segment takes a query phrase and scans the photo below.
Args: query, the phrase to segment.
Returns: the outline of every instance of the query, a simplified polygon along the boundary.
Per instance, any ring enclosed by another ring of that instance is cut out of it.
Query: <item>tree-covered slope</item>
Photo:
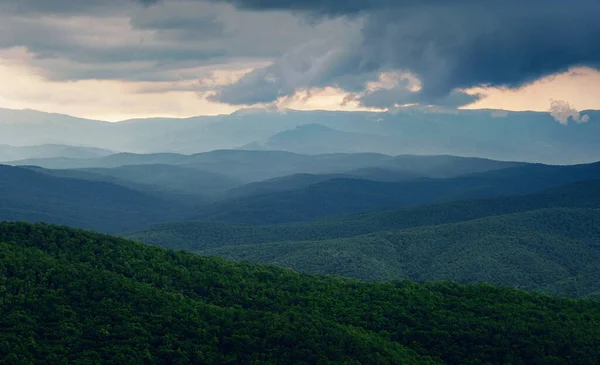
[[[2,223],[0,231],[0,364],[66,363],[79,364],[282,364],[560,364],[595,365],[600,357],[600,303],[536,295],[513,289],[485,285],[465,286],[449,283],[419,285],[408,282],[367,284],[339,278],[304,275],[286,269],[242,263],[238,264],[181,252],[175,252],[69,228],[18,223]]]
[[[313,220],[323,217],[347,214],[370,210],[381,210],[447,202],[464,199],[483,198],[499,196],[529,194],[575,182],[600,178],[600,163],[582,165],[566,166],[527,165],[445,179],[416,179],[398,182],[383,182],[357,179],[337,178],[290,190],[231,199],[209,206],[198,214],[197,220],[227,221],[250,224],[274,224]]]
[[[561,207],[577,207],[600,208],[600,180],[591,180],[571,184],[536,194],[500,197],[496,198],[467,200],[394,210],[326,218],[314,221],[264,226],[255,226],[218,222],[194,221],[156,224],[123,236],[146,243],[181,250],[196,251],[228,246],[256,244],[273,242],[319,240],[356,236],[375,232],[457,222],[498,215],[522,212],[546,208]]]
[[[139,228],[149,224],[185,217],[189,212],[182,206],[136,190],[106,182],[57,177],[27,169],[0,165],[0,220],[10,220],[43,221],[51,223],[71,225],[80,228],[92,229],[104,232],[116,233]]]
[[[586,296],[600,290],[600,284],[588,275],[600,270],[600,210],[580,208],[552,208],[508,215],[489,217],[465,222],[392,231],[379,232],[361,236],[320,241],[288,242],[243,246],[232,246],[203,251],[203,254],[220,256],[225,258],[277,264],[310,273],[333,274],[364,280],[383,280],[406,279],[420,281],[451,280],[464,283],[485,282],[501,285],[514,286],[529,290],[540,290],[546,288],[556,294],[572,294],[565,289],[560,291],[561,283],[569,279],[587,280],[585,287],[577,291],[577,295]]]
[[[23,166],[32,170],[45,173],[53,176],[77,178],[78,179],[109,182],[138,190],[165,194],[166,196],[175,194],[186,195],[193,199],[197,199],[212,197],[244,184],[225,175],[173,165],[163,164],[147,164],[140,165],[129,165],[107,168],[82,168],[60,169],[47,169],[29,165]]]
[[[207,197],[198,194],[170,188],[164,184],[154,184],[150,183],[152,178],[145,180],[140,177],[127,180],[99,172],[95,172],[96,169],[47,169],[36,166],[19,166],[37,172],[56,177],[110,183],[110,184],[117,185],[158,198],[162,200],[193,207],[205,204],[209,201]],[[112,172],[120,168],[114,168],[112,169],[105,169]],[[130,166],[135,169],[136,165]],[[129,165],[123,168],[128,169]]]
[[[169,191],[174,191],[207,197],[217,195],[226,191],[242,185],[241,182],[222,174],[178,166],[159,164],[148,164],[144,165],[130,165],[118,167],[110,169],[107,168],[89,169],[84,170],[116,178],[120,180],[149,185]]]

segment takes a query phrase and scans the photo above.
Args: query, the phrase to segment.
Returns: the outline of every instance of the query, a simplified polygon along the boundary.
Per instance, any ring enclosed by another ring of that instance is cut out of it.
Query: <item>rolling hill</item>
[[[181,203],[193,207],[208,203],[224,192],[241,184],[233,179],[219,174],[169,165],[149,164],[145,165],[129,165],[112,168],[57,169],[46,169],[35,166],[20,166],[25,168],[52,176],[78,179],[83,180],[107,182],[146,193],[164,200]]]
[[[565,166],[528,165],[461,176],[449,179],[416,179],[399,182],[381,182],[365,180],[341,178],[331,179],[295,189],[234,198],[208,206],[199,213],[196,220],[224,221],[249,224],[274,224],[313,220],[322,217],[340,215],[369,210],[381,210],[455,201],[455,200],[534,193],[574,182],[600,178],[600,163]]]
[[[469,173],[482,172],[524,165],[523,163],[498,161],[484,159],[447,156],[394,156],[372,153],[346,154],[303,155],[281,151],[260,151],[220,150],[200,154],[186,155],[165,153],[157,154],[143,154],[121,153],[99,158],[87,159],[60,158],[30,159],[15,161],[8,163],[16,166],[29,165],[52,169],[97,168],[112,168],[133,165],[158,164],[163,165],[173,165],[221,174],[245,182],[254,182],[297,174],[341,174],[367,168],[380,168],[394,171],[399,174],[404,174],[421,177],[435,177],[439,178],[454,177]]]
[[[36,166],[49,169],[71,169],[94,168],[112,168],[130,165],[159,164],[177,165],[183,160],[188,156],[177,154],[166,153],[152,154],[117,153],[112,155],[96,158],[86,158],[82,159],[70,158],[38,158],[7,162],[7,164],[18,166]]]
[[[470,221],[402,230],[378,232],[362,236],[321,241],[288,242],[253,245],[224,247],[200,252],[207,255],[213,255],[231,259],[275,264],[310,273],[343,275],[347,277],[372,281],[407,279],[417,281],[451,280],[463,283],[487,282],[497,285],[514,286],[529,290],[547,290],[564,295],[571,292],[560,292],[559,288],[567,281],[575,279],[587,282],[589,286],[578,290],[581,296],[591,295],[600,290],[598,267],[600,260],[600,209],[566,208],[554,208],[483,218]]]
[[[349,237],[384,231],[453,223],[487,217],[551,208],[600,208],[600,180],[590,180],[571,184],[536,194],[456,201],[448,203],[370,213],[361,213],[345,216],[324,218],[314,221],[264,226],[256,226],[218,222],[190,221],[157,224],[123,235],[128,238],[169,248],[192,251],[198,251],[226,246],[244,245],[288,241],[299,241],[322,240]]]
[[[294,190],[330,180],[337,179],[355,179],[385,182],[395,182],[425,177],[432,178],[448,178],[480,172],[484,172],[526,165],[525,163],[497,161],[475,158],[470,158],[451,156],[416,156],[404,155],[392,157],[379,155],[357,154],[351,155],[323,155],[316,159],[311,167],[302,169],[317,171],[321,174],[298,173],[250,183],[225,194],[226,198],[236,198]],[[328,167],[332,171],[344,171],[336,173],[327,173],[327,167],[319,169],[317,167],[320,159],[335,158],[340,160],[345,157],[366,158],[371,157],[374,161],[364,161],[365,167],[346,170],[349,166],[340,169],[340,162],[336,161],[339,165]]]
[[[241,182],[222,174],[178,166],[159,164],[148,164],[144,165],[128,165],[112,168],[92,168],[77,170],[114,178],[118,181],[148,185],[157,189],[169,192],[179,192],[207,198],[215,196],[240,186]]]
[[[375,152],[386,154],[395,154],[402,149],[395,139],[380,135],[341,131],[318,124],[303,124],[292,129],[280,132],[263,140],[244,145],[240,149],[245,150],[282,151],[286,151],[303,154],[359,153]]]
[[[61,178],[23,168],[0,165],[0,220],[24,220],[33,222],[42,221],[107,232],[121,232],[138,228],[146,225],[163,221],[180,219],[191,213],[184,206],[135,190],[103,181],[94,181],[70,178]]]
[[[88,147],[83,147],[63,145],[49,145],[27,146],[20,146],[0,145],[0,161],[10,161],[40,158],[92,158],[108,156],[115,152],[103,149]]]
[[[595,365],[600,357],[600,302],[555,298],[486,285],[463,286],[451,283],[419,284],[404,282],[366,284],[341,278],[304,275],[285,269],[244,263],[240,264],[147,246],[111,237],[56,226],[3,223],[0,227],[0,338],[0,362],[6,364],[36,363],[175,364],[278,363],[363,364],[538,364]]]

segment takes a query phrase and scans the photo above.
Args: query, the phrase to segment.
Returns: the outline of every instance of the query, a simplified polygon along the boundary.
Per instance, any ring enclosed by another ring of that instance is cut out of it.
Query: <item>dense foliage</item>
[[[391,156],[372,154],[341,154],[309,156],[278,152],[242,151],[217,151],[188,156],[173,154],[141,155],[131,154],[117,154],[94,159],[63,159],[74,167],[97,163],[106,168],[63,170],[47,170],[33,167],[23,168],[0,166],[0,220],[44,221],[110,233],[120,233],[141,228],[153,223],[187,220],[221,221],[254,224],[289,223],[364,211],[372,211],[453,201],[461,199],[530,193],[584,179],[600,178],[600,164],[573,166],[553,166],[507,163],[495,161],[444,156]],[[333,178],[360,169],[382,166],[400,174],[415,176],[454,176],[458,173],[477,171],[483,172],[451,178],[421,178],[397,182],[375,181],[363,178]],[[296,175],[241,188],[242,195],[222,193],[248,181],[273,176],[281,176],[306,170],[323,173],[332,178],[319,177],[306,179],[306,175]]]
[[[287,269],[243,263],[238,264],[182,252],[169,251],[106,236],[60,227],[19,223],[3,223],[0,227],[0,364],[30,364],[42,362],[56,364],[192,364],[284,363],[399,364],[558,364],[595,365],[600,357],[600,302],[561,299],[527,293],[519,290],[482,285],[468,286],[446,283],[420,285],[408,282],[367,284],[345,279],[299,274]]]
[[[275,224],[313,220],[319,218],[371,210],[380,210],[448,202],[464,199],[473,199],[513,195],[530,194],[576,182],[600,178],[600,163],[584,165],[566,166],[527,165],[445,179],[431,179],[425,178],[396,182],[385,182],[351,178],[336,178],[301,187],[286,190],[280,187],[275,191],[231,199],[206,207],[196,215],[196,220],[224,221],[249,224]],[[294,181],[287,181],[288,184],[295,185]]]
[[[599,225],[593,223],[600,220],[596,209],[600,207],[600,181],[592,180],[573,184],[539,194],[464,201],[383,212],[368,213],[284,225],[254,226],[207,222],[180,222],[155,225],[126,236],[150,244],[220,256],[224,258],[276,264],[311,273],[337,274],[368,281],[379,280],[408,279],[420,281],[449,279],[465,283],[481,281],[577,297],[597,295],[600,288],[597,274]]]
[[[26,220],[32,222],[42,221],[113,233],[136,229],[153,223],[181,219],[189,214],[182,205],[150,194],[104,181],[94,181],[71,178],[58,177],[25,168],[20,168],[0,165],[0,220]]]
[[[321,240],[349,237],[384,231],[460,222],[474,219],[555,207],[577,207],[600,208],[600,180],[591,180],[572,184],[536,194],[461,201],[378,212],[359,213],[352,215],[325,218],[314,221],[275,225],[248,225],[220,222],[196,221],[165,223],[153,225],[137,231],[124,234],[124,237],[163,247],[191,251],[198,251],[222,247],[288,241],[298,241]]]
[[[466,222],[393,231],[387,231],[354,237],[320,241],[286,242],[240,246],[229,246],[200,252],[207,255],[214,255],[232,259],[276,264],[311,273],[334,274],[365,280],[380,280],[407,279],[419,281],[452,280],[464,283],[485,282],[519,287],[530,290],[549,290],[556,294],[573,294],[573,290],[564,281],[568,279],[576,279],[580,288],[576,290],[577,295],[585,296],[600,290],[600,283],[594,280],[600,260],[600,209],[554,208],[510,215],[490,217]]]

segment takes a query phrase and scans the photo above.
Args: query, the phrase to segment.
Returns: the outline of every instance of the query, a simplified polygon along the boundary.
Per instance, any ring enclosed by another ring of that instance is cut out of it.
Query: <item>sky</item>
[[[223,114],[250,107],[341,110],[386,110],[406,105],[424,105],[448,108],[485,108],[515,110],[558,110],[576,115],[579,110],[600,109],[600,27],[600,3],[596,0],[350,0],[117,0],[0,0],[0,108],[27,108],[111,121],[142,117],[180,117]]]

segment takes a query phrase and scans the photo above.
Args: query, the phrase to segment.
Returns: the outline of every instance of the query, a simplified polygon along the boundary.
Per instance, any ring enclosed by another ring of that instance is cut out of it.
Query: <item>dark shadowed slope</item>
[[[187,211],[179,205],[154,197],[144,193],[107,182],[55,177],[23,168],[18,168],[0,165],[0,220],[16,220],[39,221],[71,225],[76,227],[93,229],[105,232],[121,232],[157,222],[184,217]]]
[[[145,165],[130,165],[113,168],[93,168],[79,170],[94,173],[115,178],[120,181],[127,181],[135,183],[148,185],[161,190],[185,193],[205,197],[211,197],[240,186],[242,183],[230,177],[216,173],[178,166],[159,164],[147,164]]]
[[[500,285],[514,286],[529,290],[551,290],[557,294],[574,294],[561,283],[570,280],[586,281],[587,285],[579,289],[575,294],[582,296],[590,295],[600,290],[599,274],[600,266],[600,209],[553,208],[509,215],[489,217],[465,222],[392,231],[379,232],[367,235],[333,240],[278,243],[244,246],[235,246],[205,251],[201,253],[233,259],[276,264],[311,273],[334,274],[365,280],[383,280],[406,279],[419,281],[450,280],[466,283],[485,282]]]
[[[61,227],[19,224],[0,224],[0,343],[0,361],[9,364],[41,363],[122,364],[317,364],[492,364],[538,364],[595,365],[600,357],[600,304],[596,302],[546,297],[506,288],[497,288],[486,285],[465,286],[449,283],[419,285],[408,282],[369,284],[342,279],[301,275],[286,269],[247,264],[239,264],[146,246],[114,238]]]
[[[210,206],[198,215],[197,220],[227,221],[252,224],[273,224],[317,219],[321,217],[347,214],[367,210],[380,210],[446,202],[463,199],[478,198],[532,193],[574,182],[600,178],[600,163],[583,165],[565,166],[529,165],[463,176],[451,179],[418,179],[402,182],[382,182],[354,179],[333,179],[292,190],[232,199]]]
[[[480,218],[547,208],[563,207],[600,208],[600,180],[591,180],[572,184],[536,194],[463,201],[371,213],[363,213],[345,216],[326,218],[315,221],[265,226],[252,226],[228,223],[194,221],[157,224],[126,235],[126,237],[144,242],[169,248],[197,251],[225,246],[244,245],[285,241],[321,240],[356,236],[376,232],[465,221]]]
[[[230,199],[261,195],[265,195],[273,193],[288,191],[306,187],[329,180],[339,178],[352,178],[352,176],[339,173],[341,174],[295,174],[246,184],[242,186],[226,192],[221,198],[225,200]]]

